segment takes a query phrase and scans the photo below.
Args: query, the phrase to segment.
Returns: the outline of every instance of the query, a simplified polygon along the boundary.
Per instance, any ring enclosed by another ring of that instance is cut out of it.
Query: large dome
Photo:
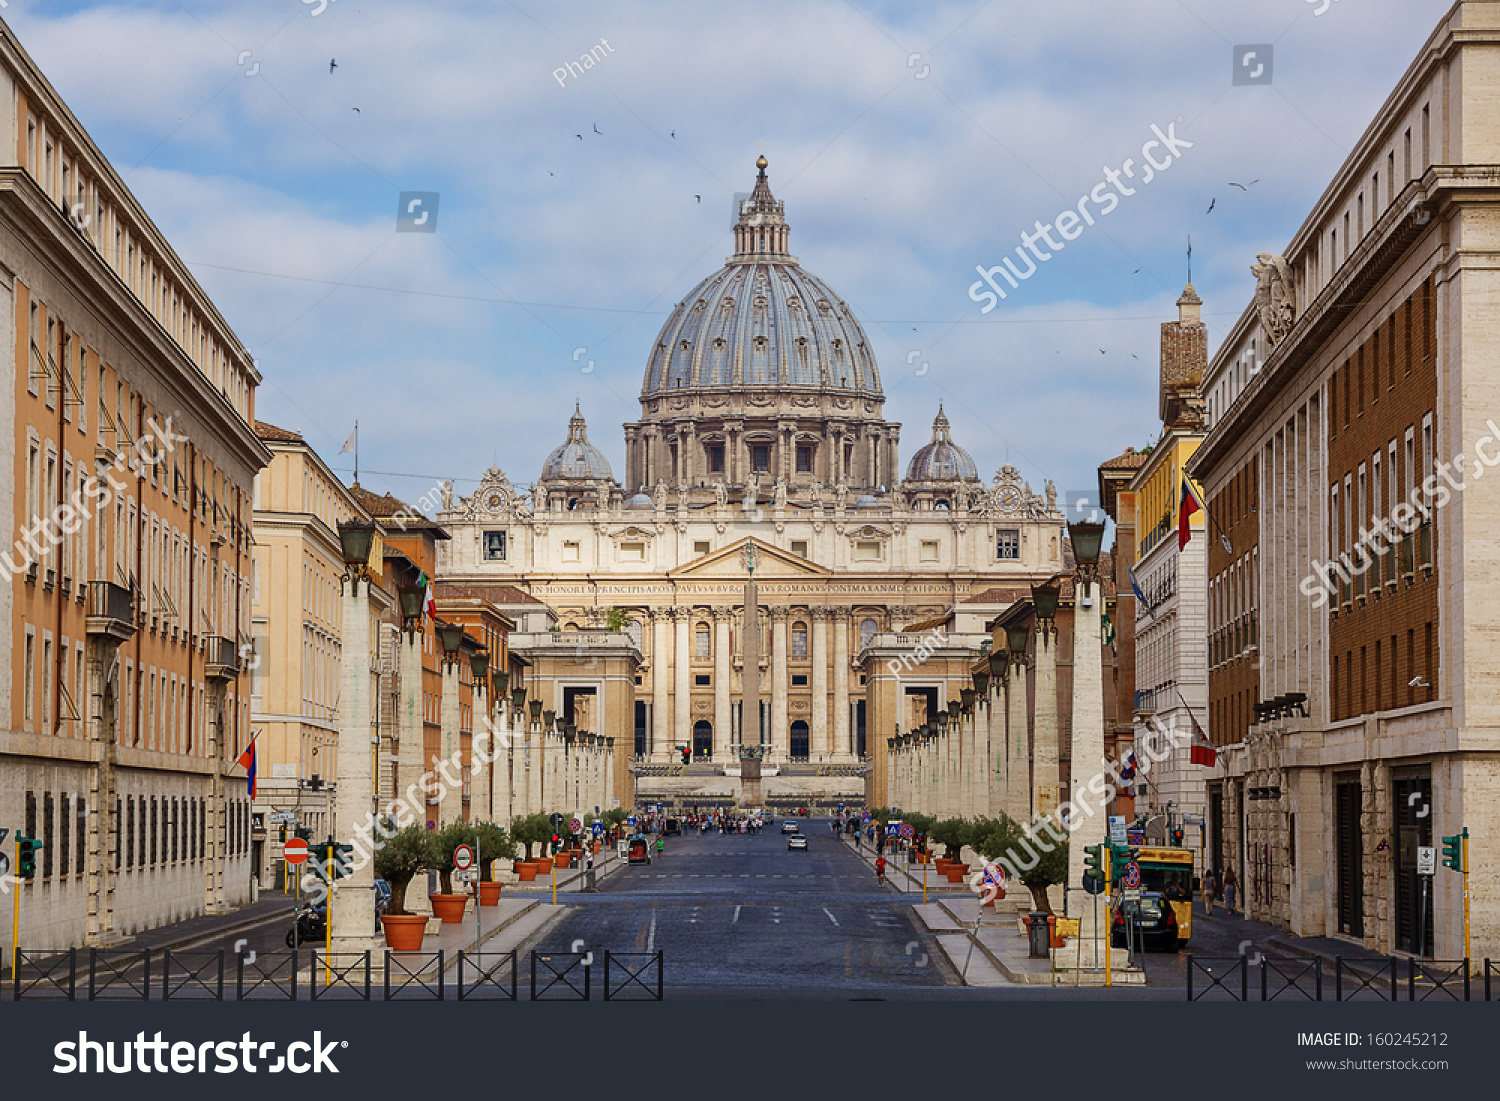
[[[585,421],[579,407],[575,405],[575,413],[570,419],[567,440],[549,454],[544,463],[540,481],[545,482],[564,480],[613,480],[611,467],[604,455],[587,440]]]
[[[802,268],[787,249],[789,229],[784,220],[782,203],[772,197],[762,156],[755,190],[743,203],[735,229],[736,251],[721,269],[701,282],[680,302],[658,336],[645,372],[642,399],[693,390],[817,388],[852,396],[881,396],[878,369],[866,336],[850,308],[827,284]]]
[[[911,482],[978,481],[977,467],[967,452],[951,440],[950,424],[941,406],[934,422],[932,440],[917,451],[909,462],[907,479]]]

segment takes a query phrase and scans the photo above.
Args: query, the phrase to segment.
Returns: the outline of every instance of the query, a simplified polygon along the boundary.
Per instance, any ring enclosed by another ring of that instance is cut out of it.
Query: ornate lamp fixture
[[[1105,528],[1105,524],[1080,521],[1069,524],[1069,533],[1079,578],[1087,582],[1095,582],[1099,580],[1098,568]]]
[[[1033,603],[1039,621],[1051,622],[1055,616],[1059,601],[1061,588],[1058,580],[1054,579],[1041,586],[1033,585],[1032,590]]]
[[[960,690],[960,705],[963,713],[967,715],[973,713],[976,696],[980,693],[977,687],[977,679],[980,674],[976,674],[976,688],[964,688]],[[988,674],[982,674],[987,682]]]
[[[508,692],[510,675],[508,671],[504,670],[497,670],[492,673],[491,677],[493,690],[498,699],[506,696]]]
[[[425,588],[414,583],[410,585],[398,586],[398,597],[403,629],[411,633],[421,630],[425,603]]]
[[[445,664],[456,664],[464,637],[464,627],[460,624],[437,621],[437,631],[440,643],[444,652]]]
[[[471,670],[476,684],[483,685],[488,677],[489,667],[489,656],[486,651],[480,650],[470,655]]]
[[[542,702],[538,699],[534,699],[529,702],[529,707],[530,717],[532,722],[540,722],[543,708]]]
[[[344,562],[346,569],[342,579],[359,578],[369,580],[369,560],[377,527],[373,521],[354,520],[338,523],[338,530]]]
[[[522,713],[526,705],[527,690],[523,686],[519,686],[511,690],[511,704],[513,712],[518,714]]]

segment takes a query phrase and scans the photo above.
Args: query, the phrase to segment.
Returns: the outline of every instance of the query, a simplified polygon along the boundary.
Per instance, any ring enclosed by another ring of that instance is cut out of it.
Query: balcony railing
[[[208,636],[205,640],[205,676],[211,680],[231,680],[239,674],[238,652],[233,640],[219,636]]]
[[[123,641],[132,637],[136,630],[134,601],[131,590],[107,581],[91,581],[88,588],[86,629],[89,635],[104,635]]]

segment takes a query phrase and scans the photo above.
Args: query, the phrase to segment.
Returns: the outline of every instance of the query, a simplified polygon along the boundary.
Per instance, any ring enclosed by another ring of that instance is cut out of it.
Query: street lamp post
[[[439,828],[463,819],[462,784],[449,781],[448,776],[458,777],[459,767],[449,762],[457,762],[461,754],[460,717],[460,665],[465,633],[463,625],[437,620],[436,628],[442,654],[440,717],[439,801],[436,820]]]
[[[1101,764],[1104,752],[1101,616],[1103,609],[1103,594],[1098,567],[1105,527],[1102,523],[1079,522],[1068,525],[1076,565],[1071,739],[1072,789],[1078,793]],[[1069,846],[1068,890],[1079,895],[1069,900],[1069,913],[1081,914],[1089,897],[1081,890],[1085,864],[1084,835],[1081,831]],[[1069,828],[1070,833],[1087,829],[1089,837],[1103,832],[1089,827],[1093,819],[1082,814],[1080,801],[1075,801]]]
[[[1036,616],[1034,660],[1035,708],[1034,792],[1032,804],[1036,815],[1049,816],[1058,806],[1060,737],[1057,699],[1056,670],[1057,661],[1055,616],[1060,597],[1060,585],[1056,579],[1031,589]]]
[[[1024,824],[1031,820],[1034,809],[1030,772],[1032,763],[1026,687],[1027,653],[1032,633],[1028,625],[1014,625],[1006,627],[1007,665],[1006,704],[1006,781],[1005,804],[1007,813],[1016,821]]]
[[[341,587],[342,603],[340,693],[336,758],[336,798],[330,838],[352,845],[354,828],[373,810],[375,772],[370,746],[373,699],[370,666],[371,619],[368,588],[372,582],[370,560],[377,528],[373,522],[358,520],[337,525],[345,567]],[[371,863],[363,860],[347,877],[335,880],[330,867],[329,932],[335,952],[360,952],[375,946],[374,870]]]

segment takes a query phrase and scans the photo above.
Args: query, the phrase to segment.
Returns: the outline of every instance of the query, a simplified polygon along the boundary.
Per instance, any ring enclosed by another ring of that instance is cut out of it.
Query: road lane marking
[[[655,937],[657,918],[657,912],[653,909],[649,927],[646,949],[648,953],[655,951],[654,943]]]
[[[732,924],[737,924],[740,915],[741,907],[740,905],[736,905],[732,920]]]
[[[824,906],[823,911],[828,917],[831,922],[838,928],[840,923],[839,923],[834,915]]]

